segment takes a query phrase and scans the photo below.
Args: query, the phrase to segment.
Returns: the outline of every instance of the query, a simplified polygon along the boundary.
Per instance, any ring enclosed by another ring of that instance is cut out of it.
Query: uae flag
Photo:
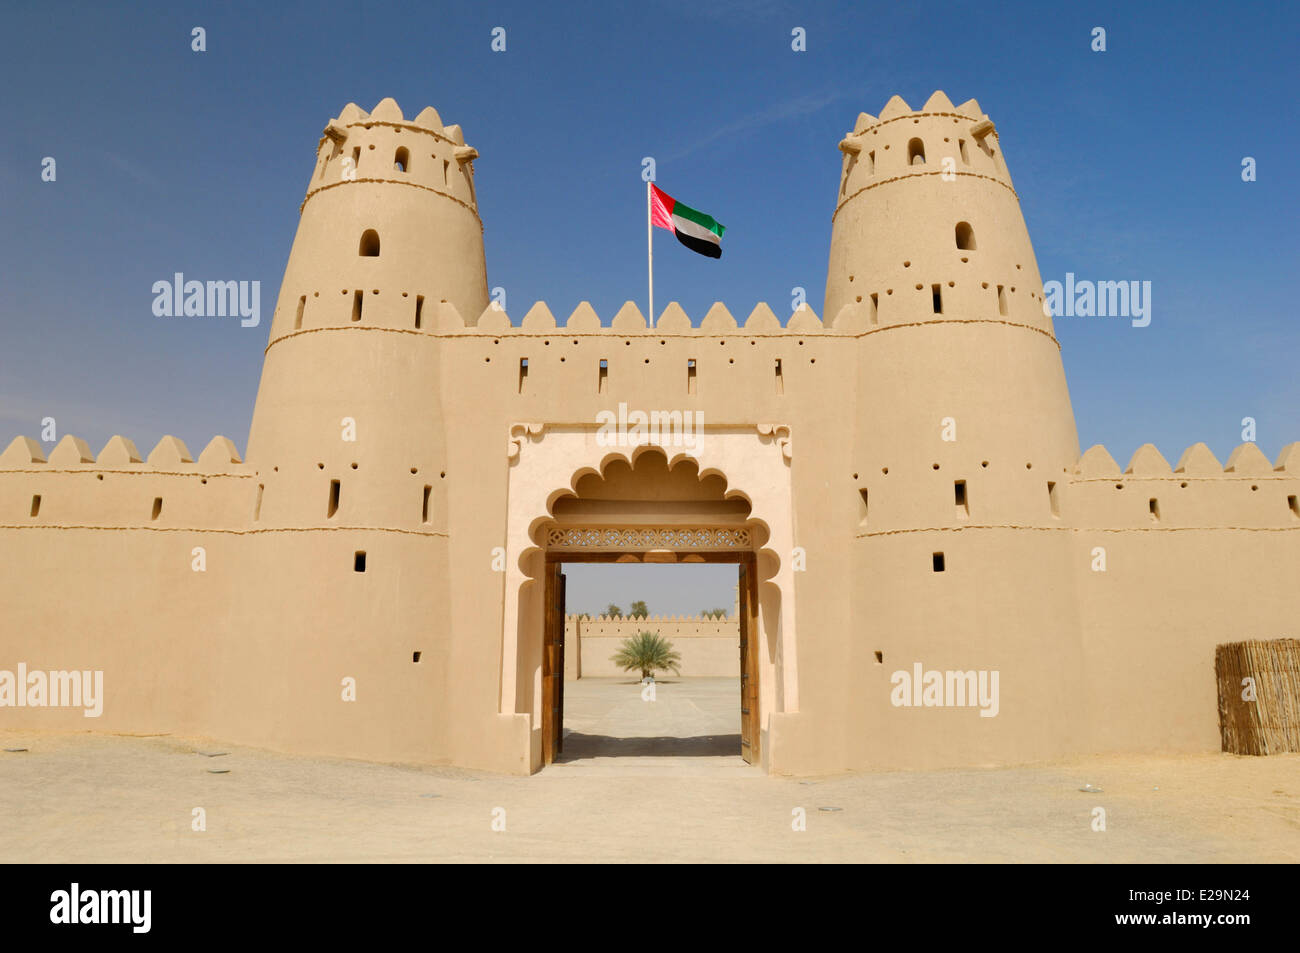
[[[652,185],[651,190],[651,221],[653,225],[672,231],[680,242],[688,248],[698,253],[715,259],[721,257],[721,238],[726,228],[710,216],[686,205]]]

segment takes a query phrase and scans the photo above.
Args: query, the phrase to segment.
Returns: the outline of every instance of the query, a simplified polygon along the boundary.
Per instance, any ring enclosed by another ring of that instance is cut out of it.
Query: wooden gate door
[[[758,643],[756,562],[752,557],[739,563],[739,628],[741,683],[741,742],[743,759],[750,764],[760,764],[758,671],[759,653]]]
[[[542,717],[543,765],[551,764],[562,751],[563,696],[564,692],[565,580],[561,562],[546,563],[544,595],[545,615],[542,669]]]

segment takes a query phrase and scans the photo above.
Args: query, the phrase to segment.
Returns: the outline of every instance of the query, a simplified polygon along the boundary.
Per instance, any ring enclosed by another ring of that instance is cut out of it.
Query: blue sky
[[[1153,282],[1153,322],[1140,330],[1121,319],[1061,318],[1056,322],[1083,447],[1103,441],[1122,465],[1141,442],[1153,441],[1170,460],[1201,439],[1224,461],[1250,415],[1269,458],[1300,435],[1299,333],[1291,290],[1297,270],[1297,7],[1291,4],[791,3],[737,0],[627,4],[365,3],[36,3],[5,0],[0,54],[9,106],[0,164],[0,443],[21,432],[35,436],[45,415],[98,448],[119,431],[147,452],[164,432],[179,435],[195,454],[217,432],[244,447],[270,318],[321,128],[350,100],[368,109],[391,94],[409,116],[431,104],[482,153],[475,167],[491,285],[504,287],[516,321],[539,298],[561,317],[586,298],[607,321],[624,299],[645,300],[644,198],[639,159],[656,156],[660,186],[729,226],[721,262],[692,256],[666,238],[656,259],[656,299],[678,300],[697,321],[715,299],[744,316],[759,299],[788,315],[792,287],[803,286],[820,312],[839,160],[836,144],[861,110],[876,114],[895,92],[917,107],[938,87],[958,103],[975,96],[996,123],[1044,278],[1139,279]],[[151,314],[152,284],[179,271],[198,278],[261,281],[264,324],[252,329],[230,319],[160,319]],[[730,581],[685,597],[679,612],[730,602]],[[600,228],[557,230],[578,207]],[[1241,182],[1242,157],[1257,159],[1258,182]],[[192,27],[207,29],[207,52],[190,51]],[[1090,50],[1092,27],[1107,29],[1107,52]],[[40,181],[43,157],[57,159],[57,181]],[[491,52],[491,30],[506,28],[507,52]],[[807,30],[807,52],[790,50],[792,28]]]

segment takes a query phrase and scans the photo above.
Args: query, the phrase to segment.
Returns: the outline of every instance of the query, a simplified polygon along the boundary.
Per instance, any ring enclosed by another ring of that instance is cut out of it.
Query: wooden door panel
[[[741,683],[741,753],[745,761],[752,764],[760,763],[758,668],[756,574],[754,561],[750,559],[739,563],[739,627]]]

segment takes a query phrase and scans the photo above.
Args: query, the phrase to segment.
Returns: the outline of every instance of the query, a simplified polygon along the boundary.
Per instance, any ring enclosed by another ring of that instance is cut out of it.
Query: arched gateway
[[[690,438],[691,447],[672,446],[673,440],[642,444],[636,435],[611,438],[595,426],[550,427],[522,424],[512,427],[502,653],[501,712],[523,714],[530,719],[530,764],[533,770],[552,761],[562,748],[564,622],[563,564],[581,562],[735,563],[739,568],[741,645],[736,671],[740,674],[741,752],[747,761],[762,764],[771,713],[797,711],[798,701],[788,427],[706,428]]]

